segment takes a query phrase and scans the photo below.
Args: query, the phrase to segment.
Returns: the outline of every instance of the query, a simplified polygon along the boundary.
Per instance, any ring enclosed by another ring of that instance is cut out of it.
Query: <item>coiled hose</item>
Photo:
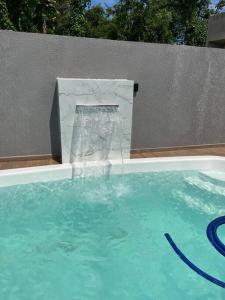
[[[167,233],[164,234],[167,240],[175,252],[186,265],[187,265],[194,271],[198,274],[203,277],[207,280],[223,288],[225,288],[225,282],[222,281],[208,274],[199,268],[190,261],[181,251],[176,245],[171,236]],[[212,222],[211,221],[207,227],[207,236],[212,245],[214,246],[216,250],[224,256],[225,256],[225,246],[218,237],[217,232],[218,227],[224,224],[225,224],[225,216],[215,218]]]

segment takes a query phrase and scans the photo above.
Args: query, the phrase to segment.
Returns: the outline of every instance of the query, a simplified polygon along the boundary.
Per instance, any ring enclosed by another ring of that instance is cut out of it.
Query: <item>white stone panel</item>
[[[121,120],[121,125],[120,138],[123,150],[123,158],[128,159],[130,156],[132,121],[133,98],[133,91],[134,81],[123,79],[90,79],[58,78],[59,111],[60,113],[61,140],[62,154],[62,162],[65,163],[73,162],[72,145],[74,134],[74,130],[76,130],[75,118],[76,112],[76,106],[81,105],[95,106],[98,105],[114,105],[118,106],[118,110]],[[117,139],[112,142],[112,148],[108,156],[109,160],[121,158],[120,144]],[[93,152],[93,155],[82,159],[87,160],[94,160],[95,155]]]

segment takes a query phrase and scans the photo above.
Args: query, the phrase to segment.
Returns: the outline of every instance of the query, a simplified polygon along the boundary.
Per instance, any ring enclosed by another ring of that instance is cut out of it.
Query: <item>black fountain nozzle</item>
[[[134,93],[137,93],[139,89],[139,84],[138,83],[134,83]]]

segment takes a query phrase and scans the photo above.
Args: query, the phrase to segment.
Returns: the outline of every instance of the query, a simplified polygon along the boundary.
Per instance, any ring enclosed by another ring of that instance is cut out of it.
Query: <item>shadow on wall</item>
[[[57,83],[56,83],[54,92],[52,108],[50,118],[50,128],[51,148],[51,152],[54,158],[61,162],[61,148],[60,129],[60,124],[59,111],[58,96],[58,92]]]

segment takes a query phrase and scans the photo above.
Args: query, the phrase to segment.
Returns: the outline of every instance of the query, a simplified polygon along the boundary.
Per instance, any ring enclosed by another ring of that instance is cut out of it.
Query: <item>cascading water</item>
[[[74,163],[78,162],[83,164],[83,173],[87,162],[95,161],[98,166],[101,167],[101,175],[108,173],[110,168],[109,159],[114,155],[118,158],[118,153],[121,158],[121,162],[123,166],[123,150],[121,133],[122,131],[122,124],[121,119],[117,105],[78,105],[76,108],[72,139],[70,163]]]

